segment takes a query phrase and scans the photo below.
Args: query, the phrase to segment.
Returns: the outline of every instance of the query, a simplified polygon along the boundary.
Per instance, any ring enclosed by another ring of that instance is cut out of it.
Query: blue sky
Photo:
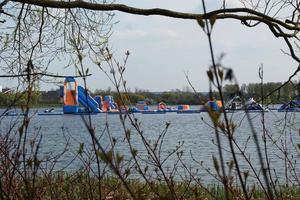
[[[119,21],[114,27],[112,36],[110,39],[110,44],[115,54],[116,59],[121,61],[126,50],[130,51],[130,55],[125,75],[130,88],[147,89],[151,91],[164,91],[178,88],[181,89],[185,88],[188,84],[185,78],[185,73],[189,74],[191,80],[198,91],[208,91],[208,80],[206,75],[206,71],[211,63],[207,39],[204,33],[195,21],[174,19],[157,16],[146,17],[116,12],[115,21]],[[286,50],[285,44],[280,40],[276,39],[264,25],[260,25],[254,28],[245,28],[240,22],[233,20],[221,20],[216,22],[213,32],[213,44],[216,56],[225,53],[226,55],[222,64],[233,69],[238,78],[239,83],[244,83],[259,82],[258,73],[258,68],[260,64],[264,65],[265,82],[284,82],[288,77],[297,67],[290,57],[282,53],[281,49]],[[149,1],[141,0],[137,1],[121,0],[117,0],[116,3],[123,3],[132,6],[144,8],[152,8],[157,7],[175,10],[185,12],[202,12],[201,1],[197,0],[184,1],[176,0],[155,0]],[[113,86],[99,69],[92,69],[93,76],[88,80],[88,84],[91,90],[100,89],[105,89]],[[208,9],[220,8],[220,1],[214,0],[209,0]],[[226,0],[229,6],[237,5],[236,0]],[[43,85],[42,89],[48,89],[56,87],[49,85]]]

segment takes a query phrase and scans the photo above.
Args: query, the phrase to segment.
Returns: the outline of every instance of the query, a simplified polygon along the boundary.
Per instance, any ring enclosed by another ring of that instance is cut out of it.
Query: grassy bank
[[[9,199],[68,199],[72,200],[91,199],[120,199],[118,200],[132,199],[132,195],[124,188],[122,183],[119,179],[112,177],[106,177],[99,179],[85,173],[78,172],[73,174],[59,173],[54,175],[46,174],[42,176],[38,176],[33,180],[27,180],[25,181],[19,177],[14,179],[11,184],[5,183],[5,178],[2,178],[2,184],[5,184],[3,188],[3,194]],[[225,192],[223,187],[215,185],[203,186],[195,183],[185,182],[178,182],[175,187],[178,198],[187,200],[198,199],[204,199],[208,200],[215,199],[225,199]],[[164,182],[154,181],[150,185],[137,180],[126,180],[127,183],[136,199],[146,199],[150,200],[155,199],[173,199],[167,186]],[[277,199],[300,199],[300,190],[297,188],[291,188],[283,187],[279,189],[280,193]],[[249,188],[248,189],[250,199],[261,200],[265,199],[263,192],[255,187]],[[231,192],[230,199],[243,199],[243,195],[240,188],[231,186],[230,188]]]

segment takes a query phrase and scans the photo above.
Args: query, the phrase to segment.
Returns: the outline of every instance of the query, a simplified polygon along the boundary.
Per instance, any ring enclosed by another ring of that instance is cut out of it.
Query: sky
[[[124,52],[128,50],[130,54],[126,68],[125,77],[127,80],[128,87],[134,90],[135,88],[153,91],[166,91],[174,89],[183,89],[189,86],[184,73],[187,73],[196,90],[201,92],[208,91],[208,80],[206,72],[211,64],[211,60],[208,47],[208,41],[203,31],[195,21],[175,19],[158,16],[140,16],[117,12],[114,21],[118,22],[113,26],[113,33],[110,39],[109,44],[113,51],[116,59],[122,61],[124,57]],[[218,20],[213,28],[212,41],[216,57],[224,53],[225,56],[222,62],[224,66],[232,68],[237,76],[239,84],[259,82],[258,71],[259,66],[263,63],[264,69],[264,78],[265,82],[284,82],[288,77],[297,67],[295,62],[288,56],[281,52],[287,48],[281,40],[275,38],[264,24],[253,28],[248,28],[242,25],[239,21],[233,20]],[[191,0],[187,1],[175,0],[154,0],[150,1],[142,0],[137,1],[121,0],[116,0],[116,3],[121,3],[135,7],[146,8],[152,8],[156,7],[185,12],[202,13],[201,0]],[[88,79],[88,85],[91,90],[113,87],[107,77],[98,68],[93,68],[89,71],[94,74]],[[210,0],[207,6],[209,10],[220,7],[220,0]],[[49,90],[57,86],[49,84],[42,84],[41,89]],[[228,0],[226,1],[229,6],[239,5],[237,0]],[[71,72],[64,69],[59,69],[62,73],[66,70],[66,73]]]
[[[114,33],[110,41],[112,46],[116,53],[118,59],[122,60],[123,54],[127,49],[131,52],[127,66],[126,76],[129,88],[136,88],[147,89],[151,91],[164,91],[178,88],[182,89],[188,86],[185,73],[189,74],[190,79],[195,87],[199,91],[208,91],[208,79],[206,75],[206,71],[211,64],[207,38],[202,30],[195,21],[189,20],[181,20],[155,16],[146,17],[126,14],[117,12],[116,17],[120,22],[114,26]],[[240,84],[247,83],[259,82],[258,71],[259,65],[263,64],[264,68],[264,76],[265,82],[283,82],[297,67],[290,57],[282,53],[281,49],[286,49],[285,44],[280,40],[276,39],[264,25],[260,25],[254,28],[246,28],[239,22],[235,20],[220,20],[215,23],[212,37],[216,57],[224,53],[223,65],[232,68],[237,76]],[[202,12],[201,1],[197,0],[184,1],[176,0],[157,0],[149,1],[141,0],[137,1],[119,0],[118,3],[122,3],[133,6],[144,8],[150,8],[157,7],[186,12]],[[211,0],[207,9],[217,8],[216,5],[220,6],[219,1]],[[238,1],[227,1],[231,6]]]

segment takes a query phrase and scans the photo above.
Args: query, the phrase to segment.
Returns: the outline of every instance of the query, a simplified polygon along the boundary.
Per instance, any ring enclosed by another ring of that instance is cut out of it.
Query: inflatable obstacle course
[[[40,113],[40,115],[53,115],[72,114],[76,114],[80,115],[89,114],[106,113],[111,114],[117,114],[121,112],[130,112],[146,114],[164,114],[168,112],[176,112],[180,114],[185,113],[199,113],[202,111],[198,109],[191,109],[189,105],[180,105],[177,107],[169,107],[163,102],[158,103],[156,110],[150,110],[148,106],[145,101],[138,101],[135,107],[120,106],[120,108],[114,100],[112,96],[98,96],[92,97],[86,89],[78,84],[74,77],[66,77],[63,85],[60,89],[60,98],[63,103],[63,112],[57,112],[53,111]],[[219,111],[219,105],[209,102],[206,108],[210,107],[214,110]],[[202,112],[206,112],[203,109]]]
[[[94,98],[90,95],[86,89],[81,86],[79,86],[76,80],[72,77],[67,77],[65,80],[63,90],[60,95],[63,97],[63,113],[66,114],[78,114],[91,113],[96,114],[94,113],[111,112],[118,112],[118,107],[116,103],[114,101],[112,96],[106,96],[103,98],[100,96],[95,96]]]

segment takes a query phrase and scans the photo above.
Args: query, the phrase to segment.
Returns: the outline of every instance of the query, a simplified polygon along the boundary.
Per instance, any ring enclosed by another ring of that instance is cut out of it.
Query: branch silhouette
[[[91,76],[93,74],[79,75],[57,75],[53,74],[41,73],[29,73],[31,74],[25,73],[27,74],[23,74],[7,75],[0,75],[0,78],[10,78],[19,77],[36,76],[44,76],[57,78],[61,78],[72,77],[76,78],[85,77]]]

